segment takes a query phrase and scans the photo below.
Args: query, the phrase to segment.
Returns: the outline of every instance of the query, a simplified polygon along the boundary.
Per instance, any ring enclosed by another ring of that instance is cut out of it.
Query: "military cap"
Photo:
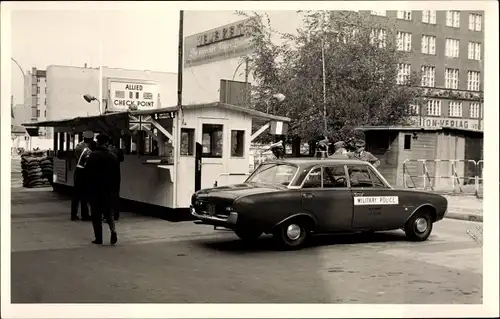
[[[96,138],[97,142],[100,144],[101,144],[105,143],[109,141],[109,136],[108,136],[104,134],[99,134]]]
[[[355,147],[359,148],[361,147],[365,147],[365,142],[362,140],[357,140],[355,143]]]
[[[86,131],[84,132],[83,133],[83,138],[92,138],[94,137],[94,133],[91,131]]]

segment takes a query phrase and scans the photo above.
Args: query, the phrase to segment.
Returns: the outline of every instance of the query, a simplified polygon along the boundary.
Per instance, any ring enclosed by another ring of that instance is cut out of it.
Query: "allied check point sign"
[[[382,196],[380,197],[354,197],[354,205],[356,206],[377,205],[397,205],[399,204],[399,200],[398,196]]]

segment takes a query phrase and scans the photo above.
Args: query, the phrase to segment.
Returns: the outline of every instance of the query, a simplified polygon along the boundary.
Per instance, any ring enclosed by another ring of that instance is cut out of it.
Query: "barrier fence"
[[[406,159],[403,164],[403,184],[405,188],[410,188],[437,191],[450,191],[456,193],[472,193],[479,197],[482,193],[483,171],[483,160],[478,161],[472,160],[452,160],[436,159],[432,160],[422,159]]]

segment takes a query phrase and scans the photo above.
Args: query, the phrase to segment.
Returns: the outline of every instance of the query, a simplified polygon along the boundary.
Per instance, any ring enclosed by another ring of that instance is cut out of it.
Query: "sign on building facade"
[[[149,110],[158,108],[158,87],[156,84],[136,82],[114,81],[109,82],[110,103],[108,108],[115,111],[138,110]]]
[[[229,24],[200,33],[189,36],[184,39],[184,67],[186,68],[232,58],[245,55],[250,53],[252,49],[251,42],[251,35],[249,27],[250,18]]]
[[[450,127],[468,129],[480,129],[478,119],[451,118],[443,117],[416,117],[414,120],[415,125],[419,127],[426,128],[433,128]]]

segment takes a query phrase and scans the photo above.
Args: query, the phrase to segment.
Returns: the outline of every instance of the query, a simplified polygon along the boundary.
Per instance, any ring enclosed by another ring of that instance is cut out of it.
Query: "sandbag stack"
[[[51,185],[53,180],[53,163],[52,158],[45,155],[45,152],[27,152],[21,156],[21,163],[23,179],[23,187],[29,188],[33,188],[46,187]]]

